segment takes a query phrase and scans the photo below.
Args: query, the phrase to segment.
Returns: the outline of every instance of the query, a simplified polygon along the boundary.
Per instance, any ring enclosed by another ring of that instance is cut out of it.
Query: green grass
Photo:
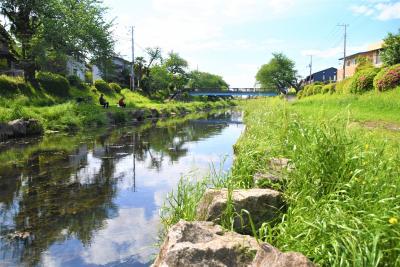
[[[235,161],[227,183],[234,188],[250,188],[254,186],[252,177],[255,173],[268,171],[269,160],[273,157],[285,157],[290,159],[296,168],[289,173],[281,186],[288,209],[282,218],[281,222],[273,226],[266,223],[254,233],[257,238],[270,243],[284,251],[296,251],[302,253],[321,266],[400,266],[400,131],[378,128],[366,128],[362,124],[354,125],[355,120],[361,123],[375,121],[396,125],[400,122],[399,106],[400,96],[399,89],[379,94],[373,92],[362,95],[319,95],[306,98],[290,103],[278,98],[247,101],[241,103],[245,115],[246,131],[235,146]],[[206,189],[197,190],[197,185],[193,183],[194,192],[190,192],[187,197],[191,207],[195,207],[199,192]],[[179,220],[180,215],[172,212],[174,221]],[[186,186],[181,185],[176,194],[180,194]],[[182,219],[193,219],[192,215]],[[214,187],[212,183],[205,184]]]
[[[22,79],[6,77],[16,89],[12,90],[8,90],[5,88],[0,88],[0,122],[6,122],[17,119],[24,118],[33,118],[38,120],[43,125],[45,130],[70,131],[85,128],[91,125],[103,125],[107,123],[107,113],[110,112],[114,114],[113,118],[122,123],[128,119],[127,112],[133,109],[142,109],[149,114],[151,109],[155,109],[163,114],[195,112],[201,110],[226,107],[235,104],[232,102],[223,100],[214,102],[200,101],[189,102],[167,101],[158,101],[150,99],[138,93],[125,89],[119,92],[111,90],[105,93],[105,98],[110,104],[110,108],[106,110],[100,107],[98,100],[101,93],[93,87],[88,86],[70,87],[67,93],[62,96],[52,94],[41,88],[35,88],[29,84],[25,84]],[[122,109],[118,107],[118,101],[124,96],[127,109]],[[85,103],[76,103],[78,98],[85,99]]]

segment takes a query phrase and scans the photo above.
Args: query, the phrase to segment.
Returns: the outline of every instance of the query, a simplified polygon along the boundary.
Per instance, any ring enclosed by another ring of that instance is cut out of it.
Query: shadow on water
[[[224,154],[231,154],[231,148],[241,132],[241,113],[229,111],[216,114],[198,114],[191,117],[144,123],[133,127],[123,126],[88,131],[72,136],[56,135],[35,139],[28,139],[0,144],[0,266],[38,265],[81,266],[113,265],[124,266],[147,266],[156,250],[151,247],[157,234],[158,218],[158,210],[164,194],[173,188],[181,174],[190,170],[192,161],[197,160],[195,166],[204,168],[210,162],[204,158],[213,159],[218,151]],[[101,254],[108,249],[108,253]]]

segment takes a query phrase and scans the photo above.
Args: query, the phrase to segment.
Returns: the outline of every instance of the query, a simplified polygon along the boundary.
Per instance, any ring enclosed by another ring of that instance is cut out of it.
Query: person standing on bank
[[[126,103],[124,102],[125,98],[126,97],[122,97],[119,101],[118,103],[119,107],[126,108]]]

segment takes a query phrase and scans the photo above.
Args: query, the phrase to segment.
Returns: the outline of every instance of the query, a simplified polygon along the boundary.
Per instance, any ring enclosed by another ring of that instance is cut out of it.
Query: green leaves
[[[381,56],[383,63],[390,66],[392,65],[399,64],[400,62],[400,29],[398,34],[394,34],[390,33],[388,35],[384,40],[384,42],[383,51],[381,52]]]

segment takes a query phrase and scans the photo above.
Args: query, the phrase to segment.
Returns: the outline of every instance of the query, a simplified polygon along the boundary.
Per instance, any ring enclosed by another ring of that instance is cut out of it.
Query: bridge
[[[213,88],[198,88],[196,89],[185,89],[185,91],[189,93],[190,96],[233,96],[231,97],[238,96],[263,96],[272,97],[277,95],[277,93],[265,88],[230,88],[226,90],[224,90]]]

